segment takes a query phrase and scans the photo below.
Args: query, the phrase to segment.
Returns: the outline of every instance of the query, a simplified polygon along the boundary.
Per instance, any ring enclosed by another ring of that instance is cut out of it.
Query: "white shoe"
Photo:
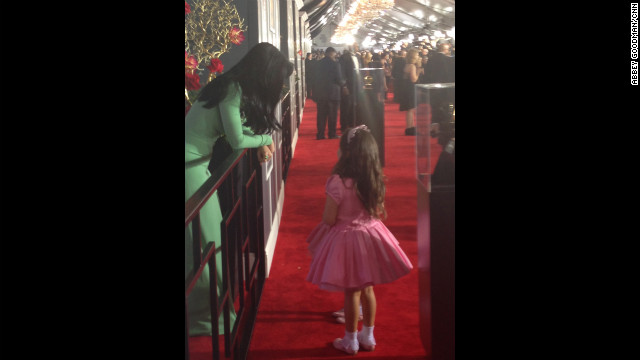
[[[359,346],[357,341],[352,343],[346,343],[346,345],[342,338],[336,338],[333,342],[333,346],[337,349],[352,355],[358,354],[357,353],[359,349]]]

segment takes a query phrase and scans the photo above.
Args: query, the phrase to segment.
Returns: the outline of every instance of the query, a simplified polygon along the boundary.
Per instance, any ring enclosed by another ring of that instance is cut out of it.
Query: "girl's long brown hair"
[[[341,154],[340,158],[332,170],[332,174],[338,174],[342,179],[351,178],[354,180],[354,186],[356,190],[356,194],[369,214],[375,218],[384,219],[387,215],[384,205],[385,191],[384,177],[379,157],[378,146],[374,138],[369,131],[363,130],[356,130],[355,135],[349,142],[348,137],[349,131],[345,131],[340,140],[340,148]]]

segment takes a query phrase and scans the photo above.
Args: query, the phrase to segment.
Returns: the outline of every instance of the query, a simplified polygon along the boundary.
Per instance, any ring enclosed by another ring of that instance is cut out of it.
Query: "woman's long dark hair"
[[[374,138],[369,131],[363,130],[356,130],[355,134],[349,142],[348,135],[350,131],[346,131],[342,136],[340,142],[340,148],[341,154],[340,158],[333,169],[332,174],[338,174],[342,179],[349,178],[353,178],[357,196],[365,208],[371,216],[382,219],[386,218],[386,211],[384,207],[385,190],[384,177],[379,157],[378,146]]]
[[[281,126],[275,116],[275,108],[279,102],[285,78],[291,75],[293,71],[293,64],[275,47],[269,43],[260,43],[255,46],[230,70],[216,78],[204,87],[199,94],[198,101],[206,102],[204,107],[209,109],[215,107],[227,96],[230,83],[237,82],[241,88],[242,96],[240,111],[242,116],[246,118],[246,124],[257,134],[270,133],[275,130],[279,130]]]

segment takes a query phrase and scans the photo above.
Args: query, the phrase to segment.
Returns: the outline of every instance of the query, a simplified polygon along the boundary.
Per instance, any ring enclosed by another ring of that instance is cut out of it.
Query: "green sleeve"
[[[220,112],[223,129],[228,141],[232,148],[236,149],[243,148],[254,148],[272,144],[272,138],[268,135],[256,135],[247,127],[243,126],[242,119],[240,115],[240,110],[241,94],[238,86],[230,85],[228,96],[222,101],[218,105]]]
[[[244,135],[245,134],[254,135],[253,131],[247,126],[243,125],[242,127]]]

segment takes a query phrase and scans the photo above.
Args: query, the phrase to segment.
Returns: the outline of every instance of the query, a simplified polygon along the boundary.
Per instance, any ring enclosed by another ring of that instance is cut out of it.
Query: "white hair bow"
[[[356,131],[358,130],[362,130],[369,131],[369,130],[366,125],[362,124],[364,125],[360,125],[349,130],[347,143],[348,142],[349,144],[350,142],[355,135]]]

